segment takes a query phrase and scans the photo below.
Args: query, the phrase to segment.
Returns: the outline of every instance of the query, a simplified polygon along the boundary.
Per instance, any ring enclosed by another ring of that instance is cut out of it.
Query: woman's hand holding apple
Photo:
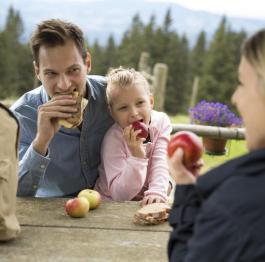
[[[203,151],[203,146],[201,141],[198,136],[191,132],[186,131],[182,131],[174,135],[170,141],[168,145],[169,166],[171,175],[174,180],[177,184],[194,184],[199,173],[200,168],[202,167],[203,163],[202,159],[201,159]]]
[[[194,184],[196,181],[196,176],[189,170],[187,168],[183,163],[184,152],[182,148],[178,148],[173,154],[171,158],[169,158],[168,162],[171,176],[176,183],[177,184]]]

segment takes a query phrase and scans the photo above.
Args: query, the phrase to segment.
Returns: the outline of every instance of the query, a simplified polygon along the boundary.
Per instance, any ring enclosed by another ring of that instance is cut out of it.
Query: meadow
[[[226,153],[227,154],[220,156],[216,156],[205,154],[203,156],[204,164],[205,164],[202,170],[202,174],[208,170],[225,162],[229,160],[242,155],[246,153],[247,152],[245,140],[230,140],[227,142]],[[179,123],[188,124],[189,122],[189,117],[186,115],[177,115],[173,116],[169,116],[172,123],[173,124],[181,124]],[[10,98],[3,101],[2,101],[5,105],[9,107],[15,100],[14,98]]]

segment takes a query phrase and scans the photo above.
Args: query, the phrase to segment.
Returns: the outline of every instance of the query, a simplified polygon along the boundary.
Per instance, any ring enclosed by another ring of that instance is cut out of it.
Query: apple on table
[[[89,201],[84,197],[78,197],[76,198],[68,199],[65,205],[65,210],[68,215],[74,218],[80,218],[85,216],[88,212],[90,207],[89,205]]]
[[[90,205],[90,210],[95,209],[100,205],[101,201],[101,197],[100,193],[95,190],[89,189],[83,189],[85,190],[80,191],[78,195],[78,197],[85,197],[88,201]]]

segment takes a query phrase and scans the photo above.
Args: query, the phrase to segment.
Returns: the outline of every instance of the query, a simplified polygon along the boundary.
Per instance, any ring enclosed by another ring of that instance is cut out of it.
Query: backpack
[[[10,110],[0,103],[0,170],[0,241],[7,241],[16,238],[20,232],[20,227],[18,221],[16,217],[16,197],[18,177],[18,140],[19,126],[18,122],[16,118]]]

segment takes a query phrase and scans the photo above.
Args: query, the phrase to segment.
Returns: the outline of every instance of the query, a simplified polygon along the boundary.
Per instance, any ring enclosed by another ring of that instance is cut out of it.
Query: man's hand
[[[61,95],[53,97],[50,101],[38,107],[37,133],[35,140],[34,138],[33,145],[34,149],[39,153],[43,155],[47,154],[48,147],[50,142],[54,136],[58,131],[60,127],[59,124],[59,119],[65,119],[71,117],[77,110],[76,104],[76,100],[70,95]]]
[[[201,159],[191,167],[190,171],[184,166],[183,161],[184,151],[180,148],[178,148],[174,153],[172,157],[168,159],[168,162],[171,176],[177,184],[195,184],[197,176],[199,175],[199,171],[202,166],[203,166],[203,162],[202,159]]]
[[[145,158],[146,153],[144,148],[143,143],[145,139],[143,138],[137,137],[138,134],[141,133],[141,130],[134,130],[132,126],[131,125],[127,127],[124,130],[123,134],[125,141],[127,144],[131,152],[131,153],[134,157]]]

